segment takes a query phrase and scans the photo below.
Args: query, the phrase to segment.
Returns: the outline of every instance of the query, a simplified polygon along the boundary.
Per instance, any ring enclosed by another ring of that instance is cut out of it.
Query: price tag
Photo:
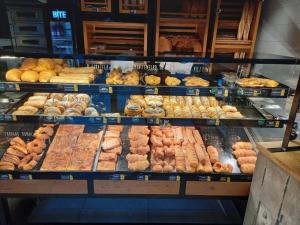
[[[199,96],[200,94],[200,90],[196,88],[187,88],[186,91],[186,95],[189,96]]]
[[[120,124],[121,122],[121,117],[107,117],[107,122],[110,124]]]
[[[261,91],[256,89],[254,90],[253,91],[253,95],[251,96],[255,97],[260,95],[261,93]]]
[[[170,126],[171,124],[170,120],[166,119],[161,119],[160,122],[161,125],[164,126]]]
[[[218,126],[220,125],[220,120],[218,119],[215,120],[215,125]]]
[[[103,86],[99,86],[99,93],[102,94],[112,93],[112,87],[104,85]],[[110,91],[111,88],[111,93]]]
[[[6,87],[6,91],[20,91],[20,87],[19,84],[7,84]]]
[[[148,95],[157,95],[158,93],[158,88],[154,87],[145,87],[145,94]]]
[[[224,93],[224,97],[228,97],[228,92],[229,94],[228,89],[225,89],[223,93]]]
[[[71,175],[62,175],[60,176],[61,180],[73,180],[73,176]]]
[[[147,118],[147,124],[158,125],[160,124],[160,119],[158,118]]]
[[[285,89],[272,89],[271,96],[276,97],[280,96],[284,96],[285,94]]]
[[[6,84],[0,83],[0,89],[1,93],[3,90],[4,92],[6,88],[5,85]]]
[[[284,96],[285,94],[285,89],[282,89],[280,92],[280,96]]]
[[[11,174],[1,174],[0,176],[0,180],[12,180],[13,178]]]
[[[259,119],[258,121],[258,125],[261,126],[263,126],[265,124],[265,120],[263,119]]]
[[[208,176],[198,176],[198,180],[201,181],[208,181]]]
[[[125,175],[123,174],[114,174],[112,175],[111,175],[109,179],[112,180],[125,180]]]
[[[102,123],[105,124],[107,124],[107,118],[105,117],[103,117]]]
[[[22,180],[32,180],[32,175],[30,174],[20,174],[19,178]]]
[[[180,181],[180,176],[171,175],[171,177],[170,175],[168,179],[171,181]]]
[[[237,90],[237,95],[243,96],[244,94],[244,90],[240,88]]]
[[[63,86],[64,92],[78,92],[78,85],[74,84],[75,85],[65,85]]]
[[[148,181],[148,175],[137,175],[137,178],[135,179],[139,180],[143,180]]]
[[[132,123],[139,123],[140,122],[140,118],[138,117],[134,117],[131,119]]]
[[[5,115],[3,114],[0,115],[0,120],[1,122],[5,121]]]
[[[17,120],[14,120],[13,115],[4,115],[4,121],[10,121],[8,122],[15,121]]]
[[[40,120],[46,123],[50,122],[49,123],[55,122],[54,121],[54,116],[42,116],[41,115]]]
[[[281,127],[280,126],[280,121],[275,121],[275,128]]]

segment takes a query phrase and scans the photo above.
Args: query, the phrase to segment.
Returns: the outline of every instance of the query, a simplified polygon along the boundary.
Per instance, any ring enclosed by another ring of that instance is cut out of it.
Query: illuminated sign
[[[52,13],[52,18],[55,19],[67,19],[67,12],[64,10],[53,10]]]

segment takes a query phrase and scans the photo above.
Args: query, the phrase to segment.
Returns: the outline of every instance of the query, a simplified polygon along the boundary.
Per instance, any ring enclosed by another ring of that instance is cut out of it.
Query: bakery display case
[[[1,61],[2,66],[0,88],[1,92],[1,126],[0,183],[2,196],[51,195],[141,195],[190,196],[247,197],[255,165],[257,152],[254,139],[249,128],[282,128],[289,123],[292,117],[272,101],[263,104],[259,99],[285,99],[294,95],[294,102],[299,98],[299,87],[295,90],[285,84],[273,79],[271,72],[267,74],[253,70],[250,75],[240,74],[229,68],[231,64],[252,64],[255,69],[255,63],[272,65],[275,69],[281,62],[291,67],[297,64],[296,60],[259,59],[218,61],[218,59],[185,58],[183,63],[180,58],[158,58],[123,56],[110,56],[110,61],[105,57],[87,55],[81,56],[81,63],[75,54],[64,59],[36,57],[34,58],[2,56]],[[206,69],[210,63],[221,64],[228,69],[219,74],[210,75]]]

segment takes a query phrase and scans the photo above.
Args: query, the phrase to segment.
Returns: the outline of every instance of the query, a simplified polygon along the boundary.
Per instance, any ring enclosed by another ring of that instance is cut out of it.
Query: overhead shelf
[[[140,85],[136,86],[120,85],[111,85],[94,83],[92,84],[74,84],[52,83],[37,83],[15,82],[6,82],[2,81],[0,84],[0,91],[21,92],[39,92],[62,93],[68,92],[69,93],[78,93],[101,94],[135,95],[159,95],[182,96],[202,96],[231,97],[261,97],[282,98],[286,98],[290,93],[290,88],[286,86],[280,86],[276,88],[258,87],[260,88],[235,87],[231,88],[226,86],[220,87],[215,86],[205,87],[170,86],[150,86]]]

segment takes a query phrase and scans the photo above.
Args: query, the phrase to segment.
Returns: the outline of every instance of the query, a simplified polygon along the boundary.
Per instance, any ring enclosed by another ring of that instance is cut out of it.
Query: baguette
[[[88,79],[87,77],[81,78],[76,78],[78,77],[72,78],[70,76],[70,78],[58,76],[57,76],[50,78],[50,83],[83,83],[87,84],[90,83],[89,77]]]
[[[96,74],[97,70],[95,68],[91,67],[80,67],[74,68],[69,67],[62,69],[61,73],[72,74]]]

